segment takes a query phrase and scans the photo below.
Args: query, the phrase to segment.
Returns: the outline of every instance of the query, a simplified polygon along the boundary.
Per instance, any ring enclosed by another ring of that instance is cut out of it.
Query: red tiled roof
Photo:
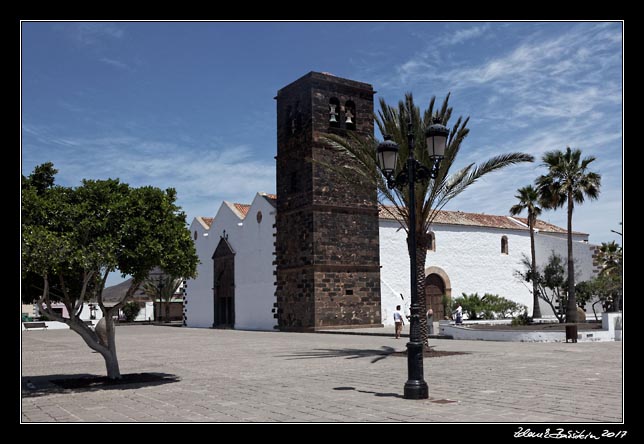
[[[202,221],[209,227],[211,226],[214,220],[214,217],[201,217]]]
[[[264,194],[264,196],[272,200],[276,200],[277,199],[277,195],[275,194]]]
[[[528,230],[527,225],[527,221],[525,218],[512,218],[508,216],[489,215],[477,213],[469,213],[458,211],[452,211],[440,210],[436,216],[433,223],[437,224],[477,226],[506,229]],[[535,227],[542,232],[566,233],[567,230],[544,221],[538,220]],[[387,220],[396,220],[381,204],[379,211],[379,218]],[[388,206],[387,208],[392,212],[396,211],[395,207]],[[519,220],[526,225],[524,226],[517,223],[513,219]],[[577,234],[587,234],[585,233],[573,232]]]
[[[567,229],[562,228],[547,222],[537,219],[535,226],[535,229],[542,231],[550,232],[563,233],[567,233]],[[527,218],[512,216],[513,218],[518,220],[527,225],[528,223]],[[573,231],[572,234],[588,234],[581,232]]]
[[[234,206],[236,210],[240,212],[244,218],[245,218],[247,214],[250,207],[250,205],[249,204],[233,203]]]

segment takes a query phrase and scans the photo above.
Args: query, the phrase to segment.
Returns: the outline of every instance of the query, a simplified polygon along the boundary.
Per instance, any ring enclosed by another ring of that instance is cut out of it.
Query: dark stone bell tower
[[[359,189],[312,159],[337,164],[336,154],[319,137],[325,133],[346,134],[351,131],[364,135],[373,135],[373,88],[369,84],[341,78],[325,73],[311,72],[279,90],[277,96],[277,147],[276,287],[278,328],[285,331],[307,331],[337,327],[363,327],[381,325],[378,209],[376,189]]]

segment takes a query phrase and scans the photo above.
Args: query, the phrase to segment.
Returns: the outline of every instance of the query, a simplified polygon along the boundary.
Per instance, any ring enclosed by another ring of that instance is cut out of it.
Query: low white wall
[[[56,321],[44,321],[47,326],[47,330],[64,329],[69,329],[69,327],[64,323]],[[28,330],[46,330],[43,328],[31,328]],[[27,330],[24,325],[24,322],[22,325],[22,329],[23,331]]]
[[[151,301],[147,301],[146,300],[144,308],[143,306],[135,319],[135,321],[151,321],[155,320],[154,313],[154,303]]]
[[[481,330],[476,330],[475,327],[459,326],[454,325],[451,321],[439,321],[439,331],[441,335],[450,335],[453,339],[466,340],[482,340],[497,341],[520,342],[566,342],[566,337],[565,331],[550,332],[534,331]],[[618,341],[622,340],[621,318],[621,313],[604,313],[603,326],[603,330],[578,331],[578,342],[614,341]]]

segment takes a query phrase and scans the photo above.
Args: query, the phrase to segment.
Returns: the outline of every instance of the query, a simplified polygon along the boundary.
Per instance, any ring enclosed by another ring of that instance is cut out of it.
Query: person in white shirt
[[[401,306],[397,304],[396,309],[396,310],[393,314],[393,316],[395,324],[395,338],[397,339],[399,338],[402,331],[402,328],[404,324],[404,317],[401,311]]]
[[[456,310],[456,322],[454,322],[458,325],[462,324],[462,308],[460,304],[459,304]]]
[[[431,307],[427,310],[426,317],[427,317],[428,333],[429,335],[433,335],[434,333],[433,320],[433,311]]]

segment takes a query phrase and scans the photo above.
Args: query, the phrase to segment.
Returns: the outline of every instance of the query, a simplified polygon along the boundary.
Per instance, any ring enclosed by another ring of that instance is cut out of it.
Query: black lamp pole
[[[410,286],[411,300],[410,339],[407,345],[408,378],[404,387],[404,399],[428,399],[428,386],[424,379],[423,372],[423,344],[421,340],[420,325],[420,310],[418,296],[418,282],[416,247],[416,210],[415,183],[437,177],[441,161],[443,157],[449,132],[446,127],[441,124],[439,118],[435,118],[433,123],[426,132],[428,155],[433,162],[432,169],[428,168],[416,160],[414,152],[415,138],[412,120],[410,115],[407,135],[409,152],[405,167],[396,175],[395,173],[397,161],[398,145],[392,141],[390,136],[384,135],[385,141],[378,146],[377,153],[377,158],[379,166],[386,178],[388,187],[402,189],[408,186],[409,202],[408,248],[410,259]]]
[[[423,343],[421,342],[418,293],[417,288],[416,227],[416,207],[415,194],[416,172],[418,163],[414,156],[414,137],[411,117],[408,123],[408,139],[409,153],[407,161],[409,195],[410,207],[408,245],[410,260],[411,299],[410,340],[407,344],[408,379],[404,387],[404,399],[428,399],[428,386],[423,377]]]

